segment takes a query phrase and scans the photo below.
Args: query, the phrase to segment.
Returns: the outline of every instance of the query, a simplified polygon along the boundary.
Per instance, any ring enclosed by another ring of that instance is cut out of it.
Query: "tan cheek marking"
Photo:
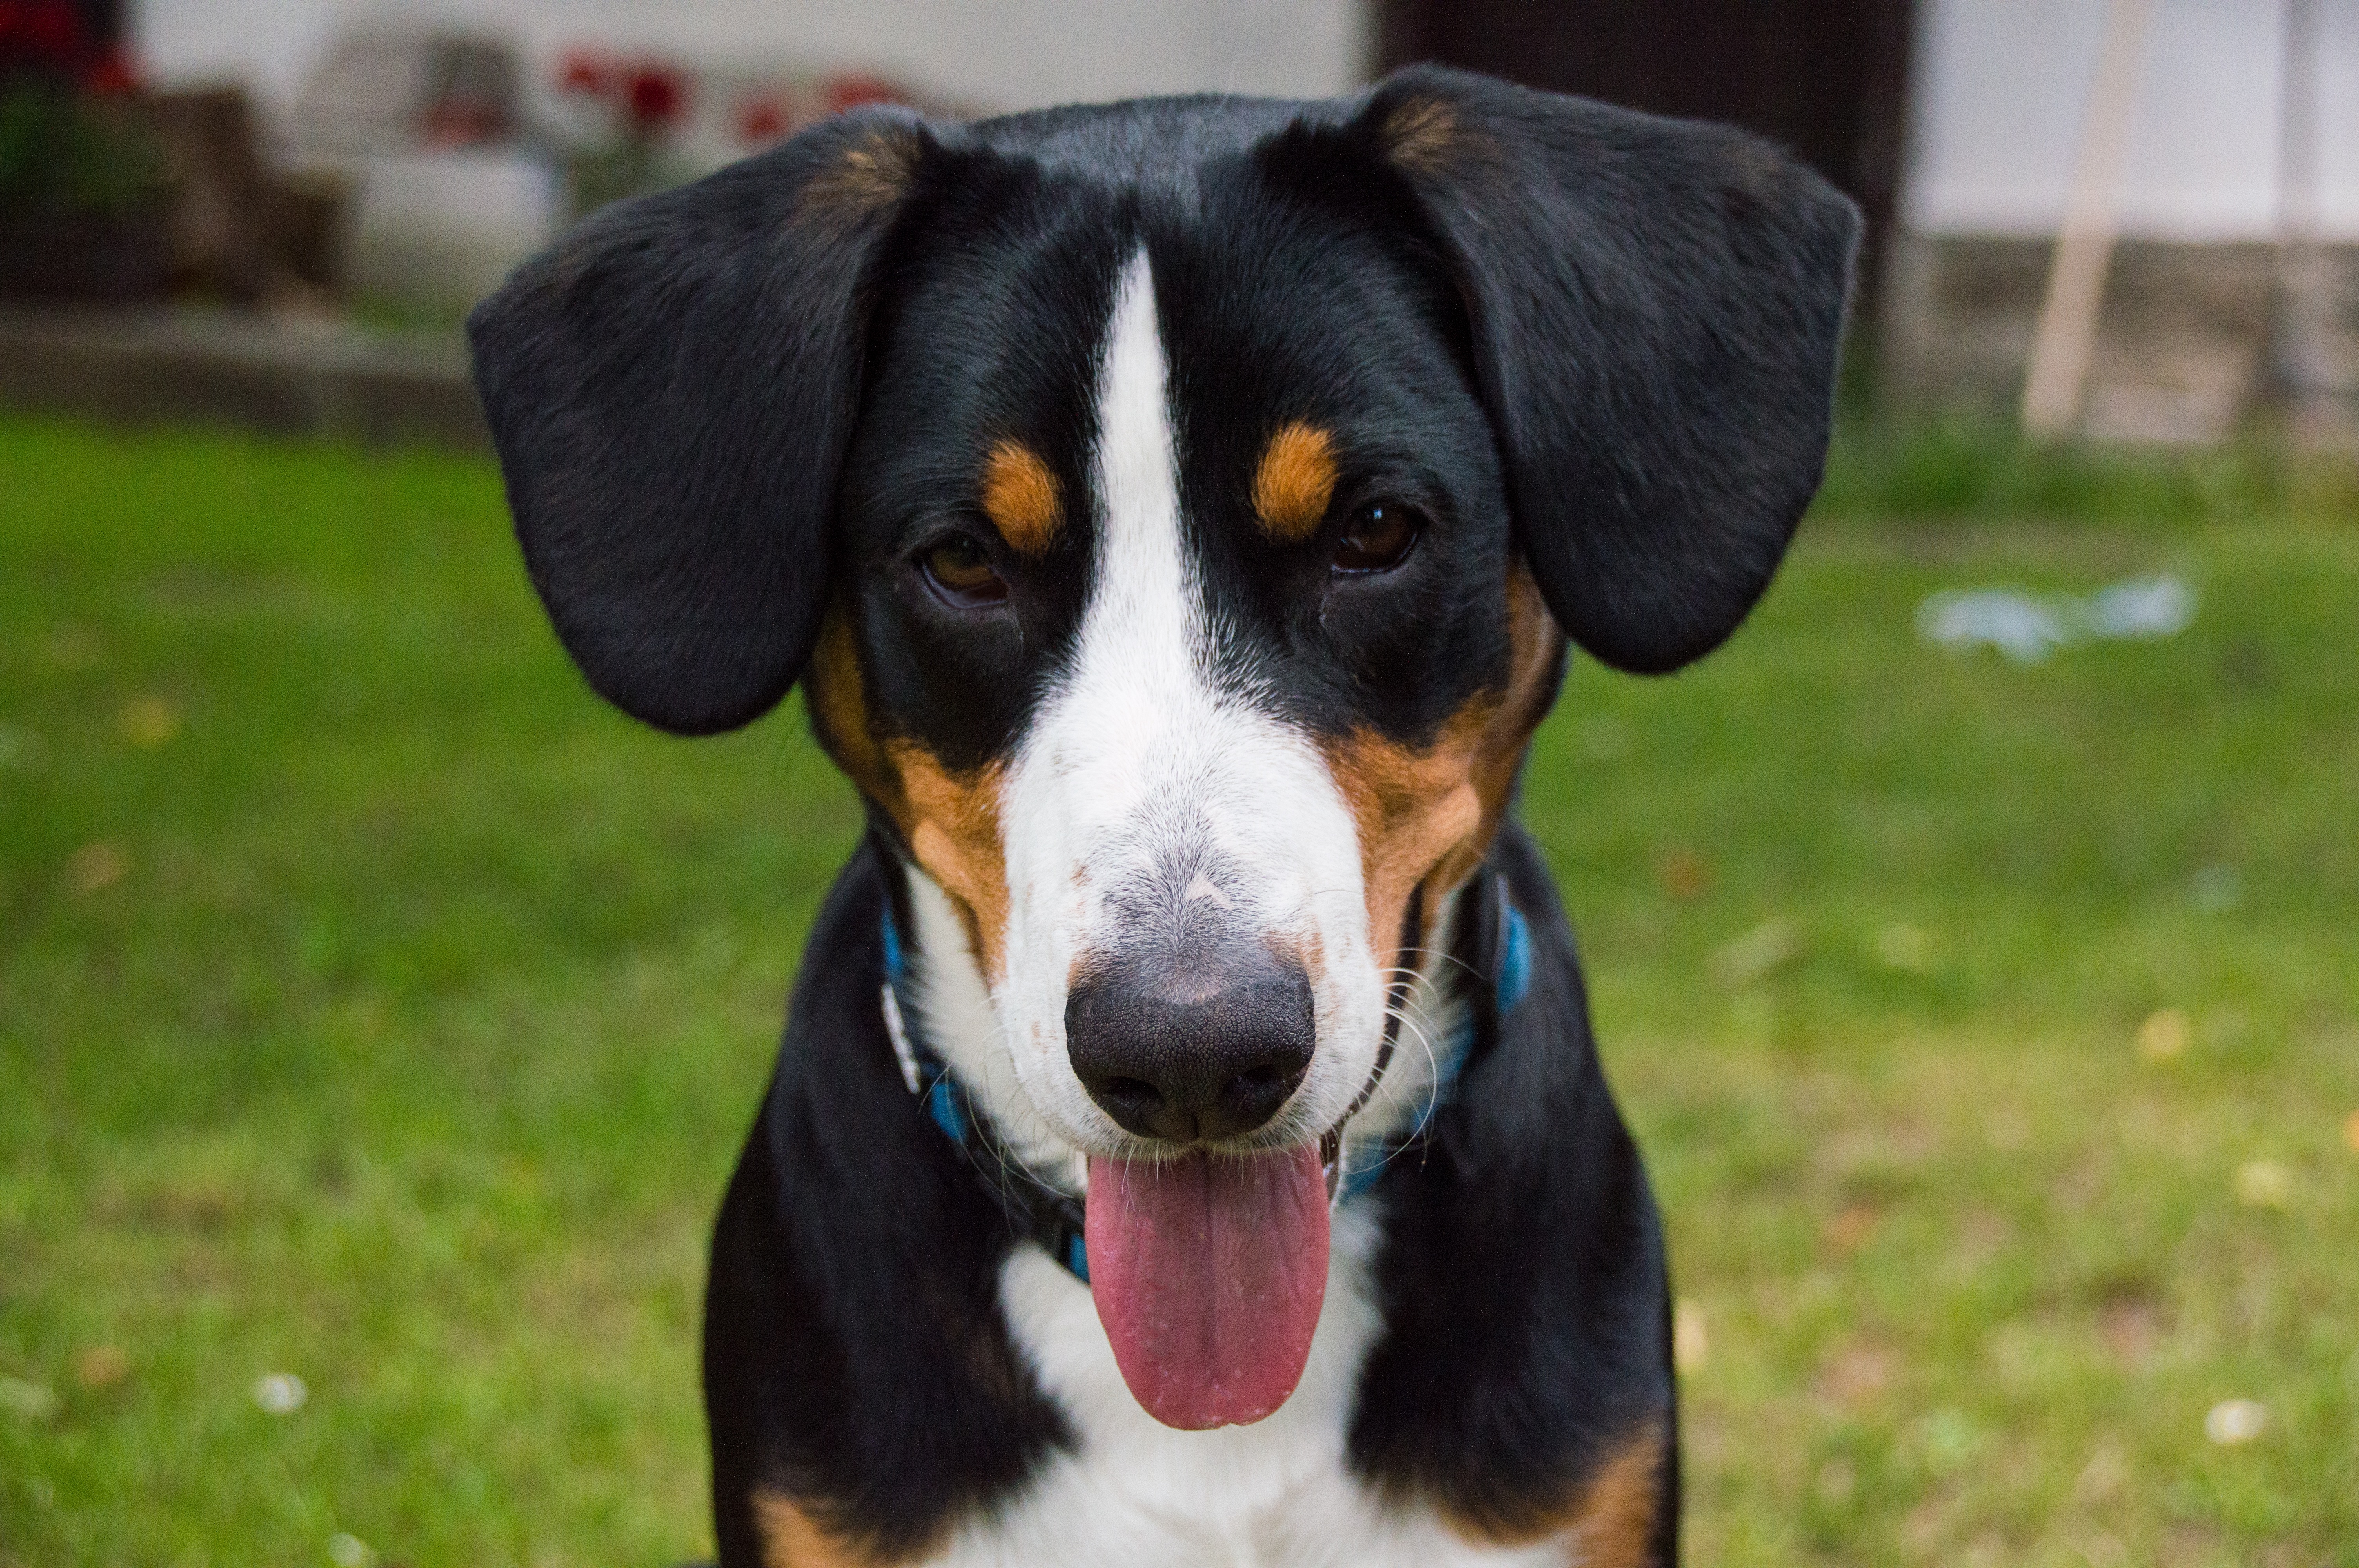
[[[875,739],[864,703],[864,689],[851,622],[839,604],[827,611],[803,683],[805,699],[823,748],[854,784],[886,806],[897,820],[900,816],[897,782],[887,770]]]
[[[993,982],[1003,977],[1008,902],[1004,843],[999,809],[1003,770],[995,762],[970,773],[951,773],[929,752],[908,741],[892,741],[886,749],[899,775],[909,817],[902,825],[913,856],[958,906],[978,960]]]
[[[1271,438],[1257,466],[1253,486],[1253,508],[1265,534],[1279,543],[1299,543],[1316,532],[1325,518],[1338,474],[1332,440],[1326,431],[1299,421],[1283,426]]]
[[[1386,965],[1397,961],[1408,895],[1451,849],[1478,833],[1484,813],[1469,768],[1470,740],[1484,718],[1478,704],[1451,720],[1432,750],[1419,752],[1364,730],[1328,746],[1329,765],[1355,818],[1362,855],[1371,946]]]
[[[1472,873],[1506,817],[1518,762],[1552,695],[1551,678],[1563,643],[1527,571],[1518,562],[1507,582],[1511,666],[1506,690],[1483,694],[1447,721],[1434,745],[1420,753],[1364,730],[1327,746],[1328,763],[1354,815],[1362,849],[1371,943],[1377,954],[1396,957],[1409,895],[1421,885],[1428,925],[1419,940],[1431,940],[1441,895]]]
[[[849,778],[883,808],[899,829],[918,862],[944,890],[959,911],[976,957],[994,981],[1001,977],[1007,909],[1004,844],[999,814],[1002,772],[996,762],[966,773],[952,773],[922,747],[904,740],[877,741],[866,708],[854,640],[848,617],[832,609],[826,619],[805,680],[806,697],[823,746]]]
[[[1444,859],[1429,880],[1426,908],[1438,913],[1440,895],[1472,871],[1506,818],[1520,762],[1554,695],[1554,677],[1565,641],[1549,614],[1528,568],[1518,560],[1511,571],[1507,585],[1510,654],[1508,685],[1485,720],[1472,750],[1471,763],[1473,784],[1483,803],[1483,823],[1476,835]]]
[[[1061,524],[1058,481],[1044,460],[1027,445],[1005,439],[995,446],[984,463],[982,485],[982,502],[985,514],[1010,547],[1027,555],[1043,554],[1054,541]]]
[[[782,1492],[765,1488],[754,1492],[752,1506],[758,1532],[762,1537],[764,1568],[884,1568],[881,1560],[844,1541],[818,1523],[803,1507]]]

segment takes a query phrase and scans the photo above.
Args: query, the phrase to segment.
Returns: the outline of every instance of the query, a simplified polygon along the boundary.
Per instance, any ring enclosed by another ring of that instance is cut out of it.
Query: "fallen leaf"
[[[1791,920],[1780,918],[1769,921],[1718,947],[1710,959],[1709,969],[1715,981],[1725,989],[1738,989],[1769,977],[1799,957],[1806,946],[1800,927]]]
[[[2359,1153],[2359,1110],[2354,1110],[2346,1117],[2343,1125],[2344,1140],[2348,1148],[2354,1153]]]
[[[1856,1468],[1848,1459],[1837,1455],[1821,1465],[1813,1484],[1813,1490],[1820,1501],[1831,1508],[1840,1509],[1847,1505],[1855,1494],[1857,1487]]]
[[[2191,1040],[2191,1026],[2188,1014],[2179,1008],[2166,1008],[2154,1011],[2141,1024],[2135,1038],[2137,1054],[2146,1062],[2158,1064],[2174,1060],[2185,1054]]]
[[[1691,851],[1679,849],[1666,856],[1659,866],[1659,877],[1666,892],[1677,900],[1689,903],[1709,892],[1713,881],[1712,870],[1709,862]]]
[[[2257,1400],[2239,1398],[2219,1401],[2207,1411],[2203,1423],[2204,1435],[2214,1444],[2237,1445],[2248,1443],[2259,1437],[2267,1427],[2267,1408]]]
[[[1673,1358],[1675,1369],[1682,1375],[1692,1375],[1702,1370],[1709,1358],[1709,1338],[1705,1314],[1701,1304],[1690,1298],[1681,1297],[1675,1302],[1673,1318]]]
[[[2240,1165],[2234,1176],[2234,1189],[2238,1201],[2248,1206],[2283,1209],[2289,1206],[2294,1186],[2292,1172],[2284,1164],[2269,1161],[2252,1161]]]
[[[2108,1439],[2099,1444],[2074,1483],[2074,1498],[2084,1506],[2093,1506],[2108,1502],[2122,1493],[2131,1479],[2131,1470],[2125,1453],[2117,1442]]]
[[[121,844],[112,839],[101,839],[86,845],[69,859],[65,870],[65,882],[69,891],[77,897],[88,896],[120,881],[130,869],[130,857]]]
[[[1893,1382],[1898,1368],[1898,1356],[1889,1348],[1854,1342],[1840,1347],[1827,1361],[1821,1375],[1823,1390],[1844,1405],[1859,1405],[1880,1394]]]
[[[105,1389],[122,1381],[131,1371],[130,1358],[123,1349],[111,1344],[88,1346],[76,1360],[76,1379],[82,1388],[93,1390]]]
[[[181,725],[179,715],[165,698],[152,695],[144,695],[125,700],[118,713],[118,729],[124,739],[135,747],[151,749],[164,745],[179,734]]]
[[[2117,1362],[2133,1370],[2144,1367],[2150,1359],[2164,1332],[2160,1314],[2153,1303],[2136,1296],[2123,1296],[2108,1302],[2099,1310],[2098,1332]]]
[[[1825,1238],[1843,1252],[1854,1252],[1869,1239],[1879,1219],[1877,1212],[1867,1204],[1853,1204],[1829,1220],[1824,1228]]]

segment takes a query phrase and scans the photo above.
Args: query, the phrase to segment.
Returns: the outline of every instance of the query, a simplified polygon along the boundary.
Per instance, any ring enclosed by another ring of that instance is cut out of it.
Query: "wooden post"
[[[2116,227],[2118,187],[2137,94],[2145,38],[2152,9],[2151,0],[2108,0],[2097,65],[2082,124],[2066,206],[2032,345],[2020,413],[2026,432],[2043,439],[2066,437],[2078,423]]]
[[[2281,59],[2278,161],[2278,240],[2265,375],[2265,394],[2296,408],[2331,381],[2321,362],[2325,340],[2332,330],[2325,256],[2319,237],[2318,57],[2321,45],[2318,0],[2285,0]]]

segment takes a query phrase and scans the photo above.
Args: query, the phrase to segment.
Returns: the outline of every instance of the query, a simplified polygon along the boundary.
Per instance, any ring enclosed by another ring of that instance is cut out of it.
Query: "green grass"
[[[495,476],[483,462],[0,422],[0,1564],[324,1563],[338,1531],[406,1564],[661,1564],[707,1544],[694,1351],[703,1232],[760,1088],[801,935],[858,816],[791,711],[716,742],[667,741],[597,706],[561,660],[512,559]],[[2359,1153],[2345,1142],[2359,1069],[2359,524],[2243,480],[2226,507],[2142,503],[2102,474],[2072,523],[2006,522],[2006,464],[1970,446],[1909,460],[1969,522],[1886,525],[1899,459],[1853,452],[1779,586],[1732,648],[1685,676],[1648,684],[1580,665],[1537,748],[1527,804],[1582,928],[1610,1067],[1667,1205],[1684,1315],[1704,1342],[1686,1374],[1691,1560],[1699,1563],[2359,1564]],[[1998,580],[2073,589],[2167,566],[2202,586],[2196,626],[2167,643],[2085,646],[2029,668],[1919,646],[1910,614],[1929,589]],[[2231,1397],[2267,1408],[2255,1442],[2207,1443],[2204,1412]],[[310,1390],[294,1414],[258,1411],[254,1380],[284,1370]]]

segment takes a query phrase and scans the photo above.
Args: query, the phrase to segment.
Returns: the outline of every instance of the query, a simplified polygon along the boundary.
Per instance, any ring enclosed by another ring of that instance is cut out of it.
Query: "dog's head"
[[[1189,1148],[1299,1149],[1334,1127],[1369,1081],[1385,1035],[1387,991],[1503,818],[1527,738],[1555,696],[1567,636],[1609,665],[1666,672],[1715,647],[1761,594],[1819,478],[1856,219],[1847,201],[1751,137],[1429,69],[1336,104],[1187,100],[1048,113],[951,129],[884,112],[842,118],[695,185],[611,210],[521,272],[471,323],[481,384],[530,569],[564,642],[598,691],[655,726],[696,734],[745,723],[802,678],[814,724],[929,901],[962,932],[1028,1117],[1073,1151],[1126,1160]]]

